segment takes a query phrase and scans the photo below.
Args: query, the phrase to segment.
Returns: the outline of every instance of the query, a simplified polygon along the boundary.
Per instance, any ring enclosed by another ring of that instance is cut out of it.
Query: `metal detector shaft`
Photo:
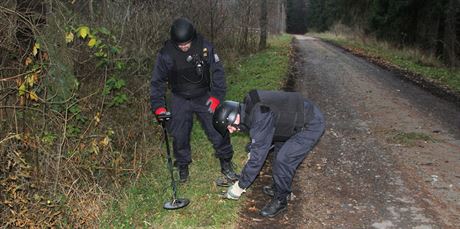
[[[163,129],[166,146],[167,153],[168,167],[170,173],[171,179],[171,184],[173,191],[173,193],[172,200],[164,203],[163,208],[167,210],[174,210],[182,208],[187,206],[190,202],[191,201],[185,198],[177,198],[177,188],[173,172],[173,165],[170,151],[169,140],[166,127],[166,121],[170,120],[171,118],[171,113],[167,112],[157,116],[159,122],[160,122]]]
[[[166,116],[161,119],[161,124],[163,129],[166,146],[167,156],[168,164],[168,168],[170,173],[171,179],[171,183],[173,190],[173,201],[175,201],[177,197],[176,196],[177,190],[176,183],[174,178],[173,169],[173,165],[170,150],[169,141],[166,126],[166,121],[169,120],[170,116],[170,113],[169,116]]]

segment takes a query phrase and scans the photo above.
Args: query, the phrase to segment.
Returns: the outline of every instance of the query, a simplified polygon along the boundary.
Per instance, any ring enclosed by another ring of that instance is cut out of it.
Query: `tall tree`
[[[287,19],[286,23],[287,25],[286,32],[291,33],[295,33],[302,34],[306,32],[307,32],[306,15],[306,4],[305,0],[287,0],[287,5],[286,9],[287,13]]]
[[[305,0],[307,8],[306,12],[307,24],[310,28],[320,31],[328,30],[332,26],[339,23],[349,26],[355,31],[359,31],[364,34],[371,34],[382,40],[389,41],[399,46],[414,46],[419,47],[430,52],[434,55],[442,57],[449,66],[458,66],[460,51],[459,52],[460,40],[460,0]],[[298,8],[293,4],[301,0],[288,0],[289,8],[287,12],[293,14],[288,16],[288,20],[293,16],[294,8]],[[294,19],[295,23],[300,24],[300,20]],[[289,20],[287,25],[290,26]]]
[[[267,0],[261,0],[261,5],[260,3],[261,8],[260,19],[260,32],[259,49],[261,50],[266,48],[267,44],[267,28],[268,24],[267,15]]]
[[[454,67],[459,66],[458,54],[460,54],[459,49],[460,44],[459,43],[459,39],[457,36],[457,31],[460,30],[459,26],[458,17],[460,13],[458,0],[449,0],[446,9],[446,15],[444,41],[445,45],[444,46],[444,57],[449,65]]]

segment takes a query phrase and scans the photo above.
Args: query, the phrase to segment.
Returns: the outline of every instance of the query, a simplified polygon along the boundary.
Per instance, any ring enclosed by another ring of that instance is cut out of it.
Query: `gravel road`
[[[246,197],[245,207],[240,213],[239,228],[420,228],[457,228],[460,223],[460,107],[444,99],[437,97],[391,72],[374,65],[362,58],[354,56],[342,49],[332,46],[312,37],[296,36],[293,42],[295,53],[293,63],[295,72],[292,79],[295,83],[292,89],[300,92],[318,105],[326,116],[327,129],[320,142],[298,169],[294,182],[293,193],[295,197],[290,203],[287,212],[273,219],[265,219],[257,215],[258,210],[270,199],[262,194],[261,186],[269,183],[271,171],[269,162]]]

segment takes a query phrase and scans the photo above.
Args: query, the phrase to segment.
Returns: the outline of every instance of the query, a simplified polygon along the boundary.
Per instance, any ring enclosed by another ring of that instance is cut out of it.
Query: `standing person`
[[[216,110],[213,117],[213,123],[216,129],[224,136],[239,131],[249,132],[251,140],[249,147],[249,158],[242,171],[239,180],[229,187],[224,197],[237,200],[253,182],[263,166],[270,148],[274,143],[275,149],[272,169],[273,185],[263,187],[263,192],[273,197],[271,201],[261,209],[260,214],[266,217],[273,217],[287,209],[287,199],[290,194],[293,177],[297,168],[318,141],[324,132],[325,126],[323,115],[313,103],[303,98],[300,93],[292,92],[264,91],[252,90],[245,98],[243,103],[228,101],[223,102]]]
[[[226,85],[223,66],[212,44],[204,39],[201,35],[197,33],[191,21],[185,18],[178,18],[172,24],[170,30],[170,37],[159,52],[156,61],[151,81],[151,105],[155,115],[166,113],[168,108],[171,112],[172,117],[168,124],[168,128],[173,138],[173,148],[175,163],[179,170],[179,175],[181,183],[187,181],[189,174],[189,165],[192,161],[191,156],[190,138],[194,113],[197,117],[208,138],[212,143],[216,157],[220,158],[221,172],[227,179],[236,180],[237,176],[234,171],[232,164],[233,151],[229,137],[222,137],[212,126],[212,113],[223,99],[226,92]],[[172,92],[171,104],[165,105],[165,95],[167,83]]]

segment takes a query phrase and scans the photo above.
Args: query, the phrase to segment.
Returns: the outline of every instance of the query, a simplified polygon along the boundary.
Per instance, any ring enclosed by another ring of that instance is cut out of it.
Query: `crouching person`
[[[299,165],[316,144],[324,132],[325,124],[323,115],[313,103],[303,98],[300,93],[292,92],[270,91],[252,90],[245,98],[243,103],[227,101],[218,106],[213,116],[213,125],[223,136],[239,131],[248,132],[251,140],[249,158],[243,168],[239,180],[229,187],[224,197],[237,200],[253,182],[260,171],[266,159],[271,146],[276,146],[272,164],[273,185],[264,187],[264,193],[273,196],[272,200],[261,209],[260,215],[267,217],[273,217],[287,209],[287,199],[290,194],[294,174]]]

